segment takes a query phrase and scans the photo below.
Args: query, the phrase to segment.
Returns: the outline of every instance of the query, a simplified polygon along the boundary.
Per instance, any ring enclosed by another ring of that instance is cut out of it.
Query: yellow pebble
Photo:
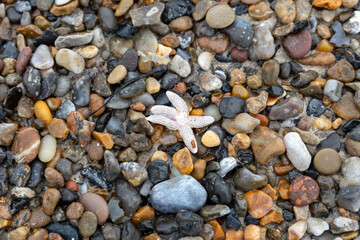
[[[239,84],[236,85],[235,84],[232,90],[232,96],[240,97],[244,99],[247,99],[245,98],[249,97],[249,93],[247,89],[243,86]]]
[[[322,130],[328,130],[332,127],[332,123],[331,120],[325,117],[318,117],[320,118],[316,118],[314,122],[314,125],[318,128]]]
[[[165,152],[161,151],[155,151],[152,156],[151,158],[151,162],[157,160],[161,160],[167,162],[168,160],[167,154]]]
[[[191,109],[190,115],[195,116],[203,116],[204,114],[202,109],[193,109],[192,111]]]
[[[146,79],[146,91],[151,94],[154,94],[160,91],[160,87],[161,87],[160,83],[154,78],[152,77],[150,77]]]
[[[341,118],[337,118],[332,124],[333,129],[337,130],[336,129],[342,124],[342,119]]]
[[[204,145],[204,146],[209,147],[215,147],[220,145],[220,138],[214,131],[210,130],[209,130],[202,136],[201,141]]]
[[[92,134],[93,138],[94,138],[100,142],[105,148],[105,149],[109,150],[113,148],[114,143],[113,139],[111,135],[107,133],[102,133],[94,131]]]
[[[330,42],[326,39],[324,39],[320,41],[317,46],[317,50],[321,52],[331,52],[334,48]]]
[[[49,125],[53,118],[50,110],[48,106],[45,101],[40,100],[36,102],[34,106],[34,111],[37,118],[43,120],[45,124],[46,128]]]

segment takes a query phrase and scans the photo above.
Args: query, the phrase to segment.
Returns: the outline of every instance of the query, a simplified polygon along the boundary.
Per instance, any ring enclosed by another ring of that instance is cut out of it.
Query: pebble
[[[101,29],[105,32],[111,32],[115,30],[116,30],[117,26],[117,20],[116,20],[114,12],[108,7],[100,7],[98,11],[98,15]]]
[[[209,52],[205,52],[201,53],[198,57],[198,63],[200,66],[204,71],[208,71],[210,69],[214,56]]]
[[[53,214],[58,203],[60,199],[60,194],[59,190],[52,188],[50,188],[46,190],[43,197],[43,201],[42,204],[44,213],[49,216],[53,215]]]
[[[249,114],[245,113],[241,113],[237,115],[232,119],[224,119],[222,125],[223,128],[231,134],[234,135],[237,133],[250,133],[260,124],[260,120],[257,119],[250,116]]]
[[[275,48],[274,39],[271,32],[271,27],[269,23],[265,22],[264,22],[260,24],[259,25],[256,30],[254,36],[254,41],[253,39],[254,44],[251,45],[249,49],[249,56],[251,60],[266,60],[271,58],[275,53]]]
[[[319,66],[323,66],[330,65],[335,61],[335,57],[332,53],[328,52],[316,52],[306,57],[304,57],[298,60],[298,63],[306,65]]]
[[[294,2],[291,0],[280,0],[276,2],[275,7],[275,12],[282,24],[288,24],[294,21],[294,20],[296,16],[296,11]]]
[[[116,192],[116,196],[118,197],[121,202],[121,206],[126,215],[129,216],[133,215],[139,207],[142,202],[141,196],[140,195],[136,189],[129,183],[125,180],[119,179],[116,182],[116,189],[115,187]],[[112,214],[113,210],[109,212]]]
[[[133,26],[136,27],[146,26],[160,24],[161,20],[160,18],[164,10],[165,5],[162,3],[154,3],[154,4],[147,6],[143,6],[139,8],[130,10],[130,16],[132,20]]]
[[[342,187],[339,191],[336,200],[339,205],[340,206],[351,211],[358,211],[360,208],[360,202],[358,197],[359,193],[359,186],[354,186],[352,187]]]
[[[170,63],[170,70],[171,70],[179,75],[184,78],[190,75],[191,71],[191,68],[188,62],[178,55],[175,55],[171,62]]]
[[[356,106],[353,99],[353,94],[350,92],[345,92],[338,102],[334,103],[331,108],[338,116],[348,121],[351,119],[356,119],[360,118],[360,111]]]
[[[56,138],[50,135],[45,135],[41,140],[40,147],[38,155],[38,158],[43,162],[48,162],[52,160],[55,155],[56,149]]]
[[[339,101],[342,95],[342,93],[343,83],[342,83],[339,81],[333,79],[329,79],[326,83],[325,87],[324,88],[324,95],[328,97],[331,101],[335,102]]]
[[[56,138],[66,138],[68,134],[69,130],[69,129],[66,123],[63,119],[53,118],[53,119],[50,123],[47,129],[49,130],[50,135]]]
[[[12,150],[14,154],[14,158],[17,163],[22,163],[27,164],[34,160],[38,154],[40,147],[40,136],[38,132],[35,128],[29,127],[23,127],[16,133],[12,144],[11,150]]]
[[[44,211],[43,208],[38,208],[34,210],[33,210],[31,214],[31,217],[29,222],[29,226],[32,228],[40,228],[45,226],[51,222],[51,220],[50,216],[47,216]]]
[[[232,170],[237,167],[238,164],[235,158],[233,157],[228,157],[221,160],[219,166],[220,164],[220,169],[217,173],[219,176],[224,177]]]
[[[302,220],[298,221],[289,227],[288,232],[289,239],[301,239],[303,237],[307,230],[307,221],[305,220]]]
[[[330,44],[331,43],[338,47],[349,46],[350,44],[350,40],[346,35],[340,22],[336,21],[335,22],[331,27],[331,28],[334,32],[330,40]]]
[[[226,4],[219,4],[214,6],[209,9],[206,15],[206,21],[210,27],[217,29],[221,29],[227,27],[233,23],[235,19],[235,14],[233,10]]]
[[[44,172],[45,178],[49,183],[51,187],[55,188],[59,188],[64,187],[65,183],[62,174],[55,169],[51,167],[47,167]]]
[[[270,120],[284,120],[298,115],[303,112],[304,106],[303,101],[297,97],[290,97],[272,107],[268,116]]]
[[[58,51],[55,59],[57,64],[77,74],[82,73],[84,70],[85,66],[85,62],[83,58],[75,52],[69,49],[67,49],[63,48]]]
[[[261,218],[267,214],[271,209],[273,206],[273,201],[270,196],[265,193],[264,192],[259,190],[254,190],[256,191],[251,191],[244,194],[244,199],[246,200],[248,208],[248,213],[253,217],[257,219]]]
[[[287,53],[288,53],[291,58],[295,59],[299,59],[303,57],[310,51],[312,43],[312,39],[311,35],[308,31],[304,30],[294,34],[291,34],[285,37],[282,42],[282,46]]]
[[[67,118],[67,123],[71,132],[75,135],[81,147],[85,148],[90,142],[90,126],[87,120],[85,120],[81,113],[75,111],[71,111],[73,112],[70,112]]]
[[[79,221],[79,228],[80,234],[84,237],[89,237],[94,234],[97,228],[97,215],[90,211],[86,211],[83,215]]]
[[[344,31],[350,34],[356,34],[360,32],[360,15],[360,11],[354,11],[352,17],[343,24],[343,27]]]
[[[108,206],[106,202],[103,198],[96,194],[94,193],[88,192],[86,193],[81,195],[80,198],[80,202],[84,207],[85,211],[90,211],[94,213],[96,215],[97,219],[97,224],[103,224],[107,219],[109,215],[109,210]]]
[[[327,74],[329,78],[338,80],[344,83],[352,82],[355,78],[355,71],[352,65],[345,59],[340,59],[342,60],[337,61],[334,65],[327,70]]]
[[[301,206],[308,205],[314,202],[318,198],[320,191],[319,187],[315,180],[307,176],[300,176],[296,178],[295,178],[291,184],[290,189],[290,199],[293,204],[297,206]]]
[[[273,12],[270,7],[265,4],[265,2],[260,2],[258,3],[253,5],[249,7],[249,15],[253,18],[257,20],[263,20],[269,18],[273,13]]]
[[[344,233],[345,232],[356,231],[360,228],[359,227],[358,221],[349,218],[343,217],[337,217],[333,219],[333,220],[330,224],[330,231],[334,234]]]
[[[166,181],[156,184],[152,189],[150,200],[152,205],[156,210],[164,212],[177,212],[180,210],[187,210],[197,212],[205,204],[207,196],[205,189],[192,177],[187,175],[181,175]]]
[[[227,48],[229,44],[229,37],[226,35],[218,35],[213,37],[203,36],[197,38],[197,41],[200,47],[206,50],[207,50],[220,54],[224,52]],[[181,41],[180,44],[181,46]]]
[[[231,42],[242,48],[248,48],[251,44],[253,40],[253,34],[254,36],[253,30],[249,22],[239,17],[235,17],[234,21],[231,25],[226,28],[222,29],[223,32],[229,36]]]
[[[268,182],[268,178],[264,175],[260,175],[252,173],[251,171],[246,168],[241,168],[236,171],[234,175],[234,180],[235,186],[239,189],[244,192],[246,192],[264,187],[266,186]]]
[[[208,174],[202,179],[201,183],[207,192],[208,194],[208,199],[209,203],[214,204],[228,204],[230,203],[232,198],[229,185],[216,173],[212,172]],[[220,165],[217,169],[215,170],[220,170]],[[211,165],[208,165],[208,169],[209,167]],[[206,171],[208,170],[207,168]]]
[[[51,68],[54,64],[54,60],[50,51],[49,47],[43,44],[41,44],[36,50],[32,56],[30,62],[30,63],[33,67],[38,69],[45,70]]]
[[[298,133],[292,132],[287,134],[286,134],[284,138],[284,142],[286,147],[286,152],[289,159],[294,166],[294,167],[300,171],[304,171],[308,169],[311,163],[311,156],[305,145],[301,139],[300,135]]]
[[[325,221],[321,219],[317,218],[316,218],[311,217],[307,219],[307,232],[312,235],[317,236],[318,236],[322,235],[325,231],[329,230],[329,224]]]

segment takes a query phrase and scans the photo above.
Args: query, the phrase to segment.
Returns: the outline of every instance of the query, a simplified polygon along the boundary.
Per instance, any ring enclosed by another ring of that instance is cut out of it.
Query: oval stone
[[[80,198],[80,203],[83,204],[85,210],[93,212],[97,217],[98,224],[102,224],[106,221],[109,216],[109,210],[108,206],[106,202],[103,198],[96,194],[94,193],[88,192],[86,193],[81,195]]]
[[[207,193],[203,186],[197,181],[192,177],[188,175],[181,175],[166,181],[160,183],[154,186],[151,193],[150,201],[153,207],[158,211],[175,213],[181,210],[187,210],[195,212],[199,211],[206,201],[207,197]]]
[[[297,206],[301,206],[308,205],[312,203],[318,198],[320,191],[319,187],[315,180],[310,177],[301,175],[303,176],[298,177],[291,183],[290,188],[290,199],[293,204]]]

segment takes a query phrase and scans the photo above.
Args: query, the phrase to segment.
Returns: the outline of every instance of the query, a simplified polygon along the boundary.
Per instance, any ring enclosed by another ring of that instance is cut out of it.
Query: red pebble
[[[233,60],[237,62],[241,63],[245,62],[248,58],[248,51],[243,49],[239,49],[235,47],[234,46],[231,50],[230,55]]]
[[[17,58],[16,64],[15,68],[17,73],[19,74],[23,74],[25,72],[26,68],[27,67],[32,55],[32,51],[30,47],[24,47],[20,52]]]
[[[319,187],[316,181],[310,177],[306,176],[300,176],[296,178],[295,178],[291,184],[290,187],[290,199],[293,204],[297,206],[301,206],[308,205],[312,203],[318,198],[320,191]]]
[[[179,83],[174,86],[176,87],[173,87],[173,90],[178,93],[183,93],[183,95],[186,91],[186,84],[182,82]]]
[[[69,180],[68,182],[67,180],[65,187],[66,185],[66,188],[71,190],[75,192],[78,192],[79,189],[77,183],[75,181],[71,180]]]

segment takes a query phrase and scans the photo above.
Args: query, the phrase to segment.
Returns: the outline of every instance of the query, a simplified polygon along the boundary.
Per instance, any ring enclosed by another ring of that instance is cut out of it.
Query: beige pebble
[[[146,91],[151,94],[154,94],[160,91],[161,86],[159,82],[154,78],[152,77],[150,77],[146,79]]]
[[[53,136],[49,135],[47,135],[42,138],[38,155],[38,158],[43,162],[49,162],[54,157],[56,150],[56,140]]]
[[[160,160],[162,160],[166,162],[168,161],[168,158],[166,153],[162,151],[155,151],[152,156],[151,159],[151,161]]]
[[[320,118],[316,118],[314,122],[314,125],[318,128],[322,130],[328,130],[332,127],[332,123],[331,120],[325,117],[318,117]]]
[[[201,141],[206,147],[215,147],[220,145],[220,137],[213,131],[211,130],[209,130],[202,136]]]
[[[125,66],[121,65],[119,65],[111,72],[108,78],[108,83],[112,84],[116,84],[118,83],[125,78],[127,74],[127,70],[126,70]]]

